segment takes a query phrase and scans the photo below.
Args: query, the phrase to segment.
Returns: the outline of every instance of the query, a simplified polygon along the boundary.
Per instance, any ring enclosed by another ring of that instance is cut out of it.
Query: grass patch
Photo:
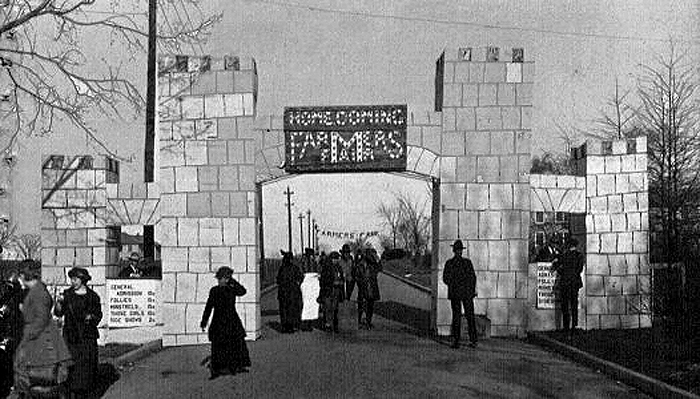
[[[413,261],[409,258],[405,258],[401,259],[397,259],[386,261],[382,261],[383,270],[408,279],[409,280],[427,288],[431,288],[431,271],[429,265],[415,265]]]
[[[558,331],[546,332],[546,335],[603,359],[616,363],[633,370],[647,375],[696,394],[700,394],[700,338],[680,340],[672,334],[666,333],[657,328],[643,328],[641,329],[614,329],[579,331],[569,338],[562,332]]]

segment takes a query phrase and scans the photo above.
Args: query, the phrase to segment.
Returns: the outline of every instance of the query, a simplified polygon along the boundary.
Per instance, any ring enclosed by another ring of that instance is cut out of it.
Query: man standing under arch
[[[476,295],[476,275],[471,261],[467,258],[463,258],[462,254],[464,247],[462,241],[458,239],[452,245],[454,256],[446,262],[443,274],[443,282],[448,286],[448,299],[450,299],[452,314],[451,335],[452,333],[452,348],[460,348],[462,306],[464,309],[464,314],[467,319],[470,340],[469,347],[476,347],[477,341],[476,324],[474,312],[473,299]]]

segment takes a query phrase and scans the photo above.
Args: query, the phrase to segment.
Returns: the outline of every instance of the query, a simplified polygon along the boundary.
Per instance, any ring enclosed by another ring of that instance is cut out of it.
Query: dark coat
[[[118,278],[122,279],[135,278],[143,277],[143,272],[137,267],[135,265],[133,269],[131,265],[128,265],[121,269],[118,275]]]
[[[344,285],[345,277],[340,263],[335,264],[329,259],[322,267],[319,280],[320,290],[320,297],[325,298],[331,295],[337,295],[340,302],[344,301],[345,297],[345,289]],[[342,285],[333,287],[336,280],[343,281]]]
[[[562,287],[572,287],[577,289],[583,287],[581,276],[583,269],[584,262],[583,255],[578,250],[570,249],[559,256],[552,266],[552,270],[557,272],[558,276],[558,285]]]
[[[71,356],[63,338],[51,317],[52,299],[44,284],[39,281],[27,293],[22,304],[22,311],[24,322],[23,337],[16,353],[16,362],[20,368],[24,366],[35,366],[48,365],[70,360]]]
[[[229,285],[218,285],[211,288],[201,321],[201,327],[205,328],[213,310],[213,315],[211,323],[209,327],[208,335],[211,342],[219,342],[234,339],[241,339],[245,337],[246,333],[235,306],[236,302],[236,297],[245,295],[247,291],[242,285],[231,278]]]
[[[467,258],[454,256],[446,262],[443,274],[443,282],[448,286],[448,299],[471,299],[476,296],[476,275],[471,261]]]
[[[301,322],[301,316],[303,304],[301,285],[304,277],[299,267],[290,260],[284,259],[282,265],[278,272],[276,281],[278,285],[278,298],[281,322],[285,326],[295,326]]]
[[[352,269],[352,276],[358,287],[358,301],[366,300],[375,301],[380,300],[380,295],[377,276],[382,269],[381,264],[375,260],[365,257],[358,262],[356,262]]]
[[[61,306],[54,309],[54,314],[59,317],[64,317],[63,330],[63,336],[72,355],[74,364],[70,371],[69,380],[70,389],[76,391],[88,391],[94,387],[99,359],[98,355],[97,340],[99,335],[97,327],[102,319],[102,312],[99,295],[86,286],[86,293],[81,295],[75,292],[73,287],[64,290]]]
[[[21,339],[23,324],[22,315],[18,306],[22,301],[22,291],[21,287],[18,283],[6,282],[0,282],[0,340],[9,339],[10,343],[11,352],[14,352],[14,349],[18,344]]]
[[[539,250],[537,257],[537,262],[552,262],[555,258],[559,256],[560,253],[558,249],[552,245],[548,243]]]
[[[99,295],[95,293],[92,289],[87,288],[87,293],[83,295],[78,295],[72,287],[63,291],[63,302],[60,310],[55,309],[54,314],[59,317],[65,316],[63,327],[63,335],[67,343],[81,343],[87,340],[94,340],[99,339],[98,326],[103,316]]]

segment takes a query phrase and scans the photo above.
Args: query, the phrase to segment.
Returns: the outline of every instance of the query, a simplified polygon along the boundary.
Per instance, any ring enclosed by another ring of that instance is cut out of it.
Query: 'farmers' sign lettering
[[[284,115],[285,145],[285,170],[290,173],[309,172],[368,171],[398,171],[406,169],[406,128],[407,110],[405,105],[389,105],[383,106],[331,107],[298,108],[294,107],[286,108]]]

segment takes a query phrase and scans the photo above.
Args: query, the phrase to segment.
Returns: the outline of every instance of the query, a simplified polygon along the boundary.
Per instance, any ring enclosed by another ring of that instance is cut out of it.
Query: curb
[[[162,343],[162,339],[158,339],[151,341],[147,342],[135,349],[112,359],[112,363],[115,367],[119,367],[124,365],[128,363],[133,363],[137,361],[145,358],[149,356],[158,352],[163,349]]]
[[[615,363],[605,360],[576,348],[538,333],[530,332],[527,337],[533,342],[551,349],[590,367],[598,370],[612,377],[638,389],[654,397],[665,398],[694,399],[700,399],[700,396],[651,377],[632,370]]]

